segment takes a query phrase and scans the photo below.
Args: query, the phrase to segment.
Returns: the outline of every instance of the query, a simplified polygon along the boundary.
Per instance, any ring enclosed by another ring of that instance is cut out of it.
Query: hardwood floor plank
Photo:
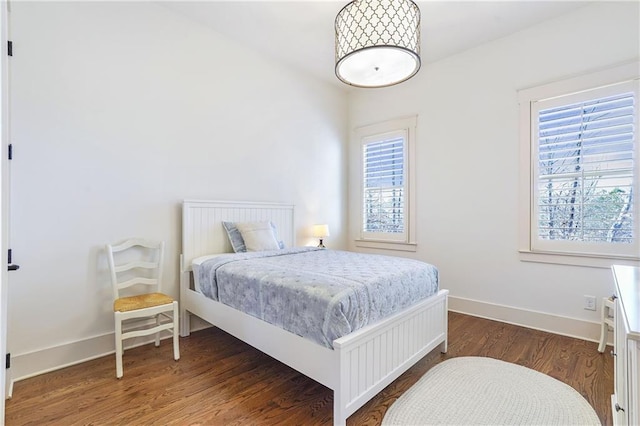
[[[181,339],[181,360],[173,361],[170,341],[163,341],[159,349],[149,345],[128,350],[124,356],[124,377],[118,381],[115,377],[115,361],[112,355],[15,383],[13,398],[6,403],[6,425],[197,425],[332,425],[333,397],[332,391],[216,328],[210,328]],[[433,366],[449,358],[464,356],[486,356],[518,364],[545,373],[574,387],[595,409],[603,425],[612,425],[610,396],[613,391],[613,361],[608,348],[604,355],[597,352],[598,344],[455,313],[449,313],[449,349],[447,355],[434,351],[426,356],[349,418],[348,425],[380,425],[386,411],[396,400]]]

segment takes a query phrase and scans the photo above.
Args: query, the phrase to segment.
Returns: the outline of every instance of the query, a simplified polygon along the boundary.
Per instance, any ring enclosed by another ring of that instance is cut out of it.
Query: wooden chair
[[[178,302],[161,292],[161,285],[164,255],[164,242],[156,242],[139,239],[129,239],[119,244],[106,246],[114,298],[116,373],[117,378],[121,378],[123,374],[123,341],[130,338],[150,335],[155,333],[155,347],[160,345],[160,332],[164,330],[172,332],[174,357],[177,362],[179,358],[179,317]],[[136,328],[123,332],[123,321],[138,319]],[[139,321],[146,319],[142,327]],[[149,319],[154,319],[153,323],[149,325]],[[140,289],[146,290],[141,293]]]

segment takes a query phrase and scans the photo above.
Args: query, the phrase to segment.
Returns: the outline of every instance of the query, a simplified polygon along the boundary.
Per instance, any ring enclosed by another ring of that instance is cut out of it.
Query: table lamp
[[[327,224],[321,224],[319,225],[315,225],[314,224],[312,233],[314,237],[319,238],[319,242],[318,247],[325,248],[323,241],[324,238],[330,236],[329,229]]]

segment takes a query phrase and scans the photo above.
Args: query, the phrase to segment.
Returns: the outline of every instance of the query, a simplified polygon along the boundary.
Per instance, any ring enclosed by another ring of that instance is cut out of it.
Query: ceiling
[[[201,23],[238,42],[261,52],[265,55],[344,89],[350,87],[338,81],[334,74],[334,22],[336,14],[348,1],[321,0],[316,1],[162,1],[160,4],[188,18]],[[583,6],[589,3],[584,1],[416,1],[421,10],[422,52],[421,57],[423,66],[495,39],[500,38]]]

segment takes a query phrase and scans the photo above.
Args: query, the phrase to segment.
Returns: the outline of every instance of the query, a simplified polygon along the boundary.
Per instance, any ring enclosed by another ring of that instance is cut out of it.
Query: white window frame
[[[561,241],[539,244],[537,240],[537,222],[534,192],[537,188],[537,127],[534,121],[535,103],[541,101],[561,97],[566,99],[570,104],[570,95],[591,91],[598,96],[596,90],[608,91],[605,87],[627,83],[634,85],[634,90],[638,91],[640,62],[633,62],[596,72],[518,91],[520,122],[520,187],[519,216],[520,220],[519,233],[519,247],[520,259],[525,261],[608,268],[614,264],[625,264],[636,265],[640,264],[640,244],[634,244],[629,250],[603,251],[596,252],[585,243],[569,244]],[[640,220],[640,150],[637,145],[639,141],[636,135],[636,156],[634,160],[635,189],[634,206],[635,216],[634,220],[635,236],[638,240],[638,228]],[[636,130],[639,135],[640,121],[636,118]],[[640,105],[635,106],[640,110]]]
[[[357,222],[358,229],[354,244],[358,247],[410,251],[416,251],[415,224],[415,145],[417,122],[417,116],[396,119],[361,127],[355,130],[355,141],[358,145],[359,152],[358,163],[358,174],[359,184],[358,203],[359,207],[358,212],[359,218]],[[404,208],[404,232],[395,234],[364,232],[364,210],[364,178],[364,160],[363,156],[365,144],[384,140],[401,134],[405,140],[404,155]]]

